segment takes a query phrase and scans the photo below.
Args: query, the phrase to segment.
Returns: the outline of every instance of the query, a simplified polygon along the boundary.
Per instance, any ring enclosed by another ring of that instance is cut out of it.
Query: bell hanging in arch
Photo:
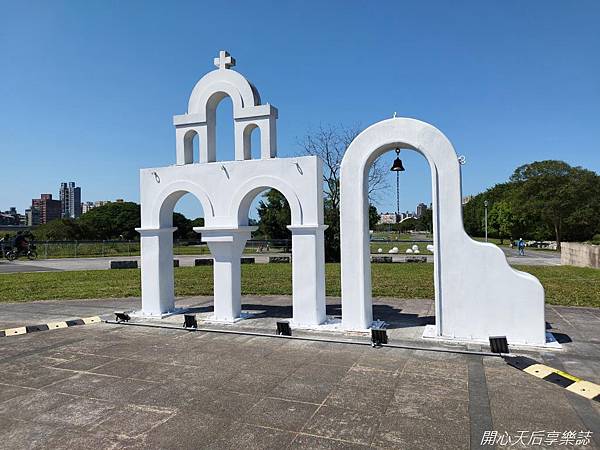
[[[396,172],[405,171],[405,167],[404,169],[401,159],[399,157],[400,149],[396,147],[395,151],[397,156],[393,163],[392,168],[391,166],[390,171]]]

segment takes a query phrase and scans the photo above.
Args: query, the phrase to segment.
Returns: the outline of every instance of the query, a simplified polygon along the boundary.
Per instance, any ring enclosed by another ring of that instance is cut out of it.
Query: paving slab
[[[153,328],[101,323],[0,339],[0,440],[5,448],[196,448],[291,448],[362,449],[366,448],[441,449],[478,448],[486,423],[494,430],[515,435],[520,430],[590,430],[600,424],[600,405],[509,366],[499,358],[396,348],[372,348],[368,346]],[[548,308],[551,329],[568,337],[560,351],[536,350],[523,353],[549,364],[553,357],[571,373],[598,382],[600,357],[597,329],[600,315],[594,308]],[[419,330],[432,319],[432,301],[377,299],[389,325],[390,343],[433,346],[419,338]],[[10,320],[26,321],[35,310],[36,318],[71,316],[85,308],[87,315],[109,312],[117,306],[135,307],[137,299],[95,300],[72,302],[36,302],[21,313],[17,305],[0,305],[0,322]],[[291,298],[282,296],[244,298],[244,310],[260,312],[259,316],[222,329],[273,333],[275,320],[291,311]],[[178,300],[178,305],[211,309],[211,297],[192,297]],[[339,333],[294,331],[296,335],[340,338]],[[339,312],[339,298],[328,298],[328,312]],[[436,344],[450,350],[466,350],[468,346]],[[581,449],[600,448],[597,438]],[[349,334],[346,339],[369,339],[363,334]]]

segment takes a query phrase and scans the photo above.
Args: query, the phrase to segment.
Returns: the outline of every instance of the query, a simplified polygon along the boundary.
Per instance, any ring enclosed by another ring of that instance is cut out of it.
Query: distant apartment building
[[[60,218],[62,209],[61,206],[61,201],[52,199],[52,194],[41,194],[39,199],[32,199],[31,208],[26,212],[27,218],[27,225],[31,226],[34,225],[45,224],[53,220]]]
[[[86,202],[82,202],[81,206],[82,214],[85,214],[95,207],[94,202],[88,201]]]
[[[17,212],[16,207],[12,207],[6,211],[0,212],[0,225],[20,225],[20,216]]]
[[[389,213],[384,213],[380,214],[378,224],[395,224],[396,222],[396,215],[395,213],[391,213],[387,212]]]
[[[82,212],[81,197],[81,187],[76,187],[74,182],[62,182],[60,188],[60,192],[61,213],[63,218],[76,218],[80,216]]]
[[[92,209],[104,206],[111,203],[111,201],[107,200],[99,200],[101,201],[90,202],[92,201],[82,202],[81,207],[82,214],[84,214]],[[123,199],[116,199],[115,203],[120,203],[124,201]]]
[[[33,225],[34,217],[33,218],[34,212],[31,207],[25,210],[25,221],[26,219],[25,225],[30,226],[32,226]],[[39,224],[39,214],[37,217],[37,221]]]
[[[419,203],[416,208],[416,218],[419,218],[423,216],[427,210],[428,209],[427,205],[423,203]]]

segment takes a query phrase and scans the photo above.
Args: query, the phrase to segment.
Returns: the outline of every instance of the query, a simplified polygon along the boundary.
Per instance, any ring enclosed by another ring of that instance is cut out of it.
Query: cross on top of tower
[[[235,66],[235,59],[232,57],[230,55],[227,51],[221,50],[219,53],[219,57],[215,58],[214,59],[214,64],[217,68],[222,69],[228,69],[231,67]]]

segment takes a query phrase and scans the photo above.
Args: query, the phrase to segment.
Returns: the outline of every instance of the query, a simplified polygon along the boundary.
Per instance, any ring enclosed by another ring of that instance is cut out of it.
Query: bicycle
[[[5,252],[5,256],[9,261],[13,261],[22,256],[26,256],[29,260],[33,260],[37,259],[38,255],[37,256],[36,246],[33,244],[29,244],[26,251],[22,250],[15,249],[11,249]]]

